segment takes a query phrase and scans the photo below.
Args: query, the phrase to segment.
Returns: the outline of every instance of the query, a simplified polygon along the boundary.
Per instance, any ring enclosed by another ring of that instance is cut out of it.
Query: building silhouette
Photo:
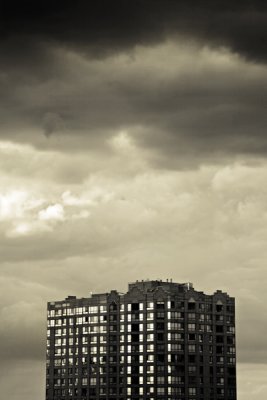
[[[235,305],[234,298],[218,290],[211,296],[195,290],[191,283],[180,284],[169,281],[153,280],[155,281],[139,281],[130,284],[127,293],[121,294],[114,290],[108,293],[94,294],[87,298],[78,299],[74,296],[69,296],[65,300],[48,303],[47,362],[46,400],[126,400],[130,399],[169,400],[236,400],[235,315]]]

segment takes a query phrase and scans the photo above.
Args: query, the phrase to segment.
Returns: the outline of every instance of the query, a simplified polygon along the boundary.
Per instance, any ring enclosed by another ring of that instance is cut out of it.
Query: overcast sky
[[[113,289],[127,291],[127,282],[139,279],[171,278],[178,282],[193,282],[195,289],[211,293],[219,289],[237,297],[238,400],[263,400],[267,390],[267,270],[267,157],[266,110],[267,98],[266,1],[229,1],[117,0],[96,2],[59,0],[55,1],[10,1],[1,5],[0,28],[0,315],[0,377],[1,397],[10,400],[44,400],[46,303],[73,295],[81,296]]]

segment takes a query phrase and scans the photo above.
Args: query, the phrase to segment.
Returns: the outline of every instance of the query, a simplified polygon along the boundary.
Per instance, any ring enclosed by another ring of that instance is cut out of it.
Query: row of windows
[[[159,387],[155,388],[150,386],[146,389],[151,393],[155,393],[155,392],[159,395],[169,394],[184,395],[185,393],[185,387],[169,387],[167,388],[163,387]],[[73,388],[69,387],[68,389],[54,389],[54,395],[58,395],[59,392],[63,397],[67,394],[70,396],[74,394],[74,393],[78,394],[78,388]],[[197,387],[189,387],[188,392],[189,396],[197,396]],[[224,388],[217,388],[216,391],[218,395],[224,395]],[[55,386],[65,386],[65,382],[61,382],[64,380],[59,380],[55,384]],[[100,394],[106,393],[107,389],[104,385],[102,388],[100,386]],[[140,387],[135,389],[139,390],[139,394],[144,394],[144,387]],[[85,387],[88,383],[87,378],[83,378],[83,384]],[[127,393],[131,395],[131,387],[127,387]],[[116,392],[115,388],[110,388],[113,394]],[[96,386],[96,381],[90,385],[91,386]],[[203,388],[200,388],[200,392],[204,393]],[[91,393],[96,393],[96,387],[95,391],[91,390]],[[130,385],[132,382],[126,382]],[[84,389],[82,393],[85,393]],[[116,382],[113,383],[116,384]],[[71,385],[72,387],[72,382]]]
[[[64,367],[51,368],[55,376],[60,375],[86,375],[96,373],[96,370],[92,366],[83,367],[80,371],[77,367],[66,368]],[[145,370],[143,364],[138,366],[127,366],[127,370],[125,370],[124,366],[120,366],[117,372],[117,367],[110,367],[109,370],[110,373],[118,373],[123,374],[127,371],[128,374],[136,374],[143,375]],[[215,367],[211,366],[208,371],[212,379],[213,379],[213,374],[216,373],[216,375],[224,375],[225,371],[224,366],[219,366]],[[178,379],[179,383],[184,381],[184,376],[177,376],[178,371],[174,371],[171,365],[167,365],[167,371],[168,375],[175,379]],[[192,375],[197,373],[197,365],[189,365],[187,369],[188,373]],[[227,374],[229,375],[229,379],[235,376],[235,368],[231,367],[227,369]],[[158,365],[155,369],[156,373],[165,373],[165,366]],[[203,375],[204,371],[204,366],[199,366],[198,370],[200,375]],[[154,365],[150,365],[148,369],[148,373],[154,373]],[[104,366],[100,367],[102,373],[107,373],[107,367]],[[50,373],[50,368],[47,368],[47,375],[51,374]],[[183,368],[183,374],[185,371]],[[173,373],[176,376],[172,376]]]
[[[101,315],[99,316],[92,316],[74,317],[54,319],[48,319],[48,326],[57,326],[67,325],[99,324],[107,324],[107,315]],[[198,321],[199,323],[204,322],[210,323],[214,320],[212,314],[202,314],[188,313],[187,317],[189,321]],[[165,318],[165,313],[159,313],[156,314],[152,313],[148,313],[146,316],[146,320],[149,321],[160,320]],[[179,312],[172,313],[168,312],[167,314],[168,320],[180,320],[184,321],[184,313],[177,313]],[[127,322],[138,321],[142,322],[144,319],[144,314],[139,312],[138,317],[132,314],[127,314]],[[215,321],[218,322],[234,323],[234,319],[233,316],[227,316],[226,318],[222,315],[216,315]],[[117,322],[117,315],[111,315],[109,318],[109,322],[112,324]],[[120,318],[120,323],[125,322],[125,315],[121,313]]]
[[[89,306],[66,308],[60,308],[48,310],[48,317],[60,316],[65,315],[75,315],[90,314],[107,313],[107,305],[101,305],[99,306]],[[197,303],[193,301],[188,301],[188,310],[194,310],[198,309],[204,311],[214,311],[218,313],[225,311],[232,313],[234,312],[234,305],[227,305],[226,308],[221,304],[216,304],[213,308],[213,303]],[[150,302],[146,303],[146,310],[152,310],[156,309],[158,310],[167,308],[168,309],[178,308],[182,309],[186,306],[184,301],[176,302],[172,301],[168,301],[166,305],[165,302]],[[114,303],[110,304],[109,308],[110,312],[119,310],[118,309],[122,312],[126,311],[130,312],[143,311],[144,309],[144,302],[138,303],[132,303],[126,304],[127,308],[123,303],[118,306]]]
[[[89,335],[87,334],[81,335],[78,328],[77,336],[73,337],[74,333],[73,327],[68,329],[70,330],[68,339],[63,336],[67,336],[67,328],[59,328],[55,330],[55,346],[66,345],[75,345],[92,343],[107,343],[107,335]],[[147,333],[146,338],[147,342],[161,341],[165,341],[165,333],[161,332],[155,333]],[[178,341],[183,342],[185,338],[185,334],[180,332],[168,332],[167,335],[167,341]],[[204,335],[190,332],[187,336],[188,341],[197,341],[202,343],[204,339]],[[208,339],[211,344],[214,340],[217,343],[224,343],[224,335],[217,335],[209,334]],[[232,334],[226,336],[226,340],[227,344],[235,344],[235,338]],[[47,346],[50,347],[50,329],[48,329],[47,334]],[[128,335],[127,339],[129,342],[133,341],[133,335]],[[139,340],[140,336],[136,338]],[[141,336],[141,342],[143,337]],[[115,336],[115,342],[117,339]]]
[[[170,363],[183,363],[185,360],[185,356],[182,354],[168,354],[166,359],[165,354],[147,354],[145,358],[143,355],[125,356],[118,356],[120,357],[110,355],[109,357],[100,355],[96,356],[91,356],[90,364],[106,364],[107,362],[110,364],[119,362],[122,363],[126,362],[129,364],[134,363],[143,364],[145,359],[147,363],[154,363],[155,361],[159,363],[164,363],[167,361]],[[211,364],[215,362],[218,364],[224,364],[225,362],[228,364],[235,364],[235,357],[231,356],[226,357],[222,355],[216,355],[215,360],[213,356],[209,356],[209,363]],[[66,358],[62,358],[66,354],[55,354],[61,358],[54,360],[54,365],[67,365],[67,361],[69,365],[74,365],[74,361],[78,366],[79,362],[79,359],[74,360],[71,356],[76,354],[71,354]],[[195,354],[188,354],[188,362],[194,364],[197,362],[197,358]],[[81,363],[86,365],[89,361],[85,357],[81,357]],[[199,355],[199,362],[203,362],[203,356]],[[88,355],[85,351],[84,355]]]
[[[184,376],[169,376],[167,377],[163,376],[159,376],[155,377],[152,375],[147,375],[144,380],[144,376],[127,376],[126,381],[127,385],[144,385],[144,381],[148,385],[155,384],[160,385],[164,385],[167,383],[173,385],[184,385],[185,381]],[[81,385],[85,385],[96,386],[99,382],[99,385],[103,385],[107,383],[107,377],[100,377],[97,383],[97,378],[93,376],[89,378],[88,377],[64,378],[56,378],[52,381],[54,386],[78,386],[81,382]],[[219,376],[216,380],[217,386],[224,385],[224,378]],[[197,383],[196,376],[189,376],[189,383]],[[109,383],[113,384],[117,383],[117,377],[109,377]],[[123,377],[119,378],[119,384],[124,384],[125,379]],[[199,385],[204,383],[203,377],[199,377]],[[47,385],[49,385],[51,381],[47,380]],[[213,383],[213,379],[211,379],[209,383]]]
[[[195,331],[197,330],[201,332],[212,332],[215,330],[216,333],[224,333],[225,329],[229,333],[235,333],[235,327],[232,325],[228,325],[225,327],[222,325],[216,325],[215,327],[211,324],[201,324],[189,323],[186,325],[181,322],[168,322],[167,327],[164,323],[160,322],[154,323],[152,322],[145,325],[142,323],[138,323],[116,326],[118,325],[109,325],[109,332],[118,332],[116,331],[125,332],[127,329],[127,332],[143,332],[145,327],[147,331],[161,330],[164,331],[166,327],[169,331],[179,330],[183,330],[187,327],[188,331]],[[82,328],[83,333],[107,333],[107,325],[83,325]],[[56,320],[48,320],[48,328],[55,327],[61,327],[66,325],[66,321]],[[76,332],[74,327],[70,327],[68,333],[72,336],[74,332],[81,333],[76,326]]]
[[[67,393],[65,389],[54,389],[54,398],[57,400],[64,400],[67,394],[75,400],[81,399],[75,396],[78,396],[78,389],[68,389]],[[184,392],[172,391],[170,395],[168,392],[168,398],[164,393],[158,394],[158,398],[166,400],[184,400]],[[90,388],[87,392],[87,388],[82,388],[81,393],[82,399],[86,399],[88,392],[91,399],[96,398],[96,391],[94,388]],[[110,388],[108,393],[111,400],[117,400],[117,392],[115,388]],[[107,391],[105,387],[99,389],[99,396],[107,396]],[[144,395],[143,391],[137,393],[133,392],[133,395],[138,397],[128,397],[127,396],[127,400],[132,400],[132,398],[135,398],[139,399],[139,395]],[[228,390],[228,397],[232,399],[236,399],[235,391]],[[214,396],[213,391],[211,391],[208,398],[205,394],[205,399],[212,400],[214,400]],[[156,400],[153,396],[154,391],[152,392],[147,392],[147,395],[150,400]],[[220,398],[224,399],[224,392],[220,392],[216,394]],[[199,399],[202,400],[204,399],[204,392],[200,390],[200,395]],[[123,388],[119,388],[119,395],[122,396],[124,392]],[[127,390],[127,395],[130,396],[132,395],[131,389]],[[195,395],[189,395],[189,399],[196,399]],[[120,397],[119,400],[125,400],[125,397]],[[177,397],[179,394],[179,398]]]
[[[68,352],[70,354],[78,354],[80,347],[59,347],[64,346],[64,342],[63,344],[56,344],[57,347],[54,348],[54,355],[64,355]],[[80,351],[84,354],[88,354],[89,351],[90,354],[105,353],[107,352],[107,346],[90,346],[90,349],[86,346],[82,346]],[[137,352],[144,352],[144,345],[128,345],[126,346],[122,345],[118,347],[121,353],[128,352],[126,353]],[[185,351],[185,346],[181,343],[169,343],[167,346],[167,352],[178,351]],[[188,344],[187,348],[189,352],[195,353],[197,349],[202,354],[204,348],[202,344],[197,347],[196,344]],[[146,347],[146,352],[154,352],[157,348],[152,344],[148,343]],[[214,351],[218,354],[224,353],[224,346],[216,346]],[[228,354],[235,354],[235,347],[227,346],[226,350]],[[110,352],[117,352],[117,346],[110,346],[109,349]],[[212,353],[213,351],[213,347],[211,344],[209,347],[209,352]],[[48,344],[47,352],[48,356],[50,353],[49,349],[50,345]],[[57,339],[58,341],[61,339]]]

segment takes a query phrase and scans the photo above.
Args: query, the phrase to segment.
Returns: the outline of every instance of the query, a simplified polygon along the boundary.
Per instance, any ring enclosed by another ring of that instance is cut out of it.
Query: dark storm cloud
[[[0,25],[2,40],[8,40],[15,36],[19,37],[23,35],[25,43],[34,36],[37,41],[54,41],[63,45],[83,48],[83,50],[96,56],[102,56],[108,53],[128,49],[138,44],[150,44],[155,43],[171,35],[180,34],[187,35],[198,40],[204,40],[217,46],[225,46],[249,58],[266,62],[267,55],[266,48],[266,2],[261,0],[223,1],[214,1],[210,0],[199,2],[191,0],[176,1],[170,0],[142,0],[128,1],[122,0],[90,2],[86,1],[27,1],[7,1],[2,5]]]
[[[266,57],[265,45],[266,7],[265,2],[258,1],[222,2],[206,1],[199,4],[192,1],[106,1],[89,3],[84,1],[10,2],[3,5],[1,14],[0,93],[0,103],[1,137],[30,142],[43,147],[55,146],[60,149],[105,148],[109,138],[122,129],[128,130],[140,147],[150,149],[153,153],[151,160],[158,165],[173,167],[199,164],[203,158],[240,154],[265,155],[267,150],[265,105],[267,100],[264,69]],[[237,58],[236,65],[233,69],[216,64],[203,66],[199,50],[207,47],[222,53],[224,47],[229,48]],[[150,58],[149,51],[169,41],[173,43],[168,52],[155,54]],[[180,72],[185,47],[189,48],[193,56]],[[173,59],[172,53],[181,54],[180,59]],[[167,64],[173,64],[173,70],[165,70]],[[51,135],[60,138],[56,144]],[[259,62],[261,70],[249,70],[257,67]]]
[[[168,42],[160,46],[136,49],[132,56],[123,54],[118,57],[110,57],[104,60],[90,60],[75,53],[53,48],[47,50],[46,71],[42,72],[44,67],[39,64],[36,71],[24,71],[21,76],[19,68],[15,63],[2,80],[3,84],[0,96],[1,123],[10,130],[23,132],[27,127],[38,131],[28,139],[36,145],[37,137],[40,146],[55,146],[59,149],[80,149],[100,147],[107,152],[107,143],[111,136],[124,129],[129,132],[139,146],[148,149],[152,155],[151,160],[158,165],[171,167],[197,165],[204,159],[208,161],[214,157],[238,154],[264,156],[267,150],[267,140],[265,130],[267,119],[265,108],[267,101],[266,81],[267,75],[264,66],[258,66],[243,60],[226,51],[215,52],[180,42],[177,50],[177,42]],[[50,137],[41,144],[42,134]],[[7,137],[6,130],[1,129],[1,137]],[[56,136],[60,139],[57,144],[50,136]],[[50,67],[48,61],[51,57],[52,62]]]

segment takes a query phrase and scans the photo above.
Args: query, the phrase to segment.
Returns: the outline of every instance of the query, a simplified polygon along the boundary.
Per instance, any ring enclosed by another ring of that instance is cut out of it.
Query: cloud
[[[51,134],[60,130],[64,127],[64,124],[62,119],[58,114],[50,112],[49,112],[44,115],[43,122],[44,134],[47,138],[53,135]]]
[[[125,2],[120,0],[111,1],[104,1],[88,5],[86,1],[80,0],[74,3],[69,1],[47,2],[45,4],[13,2],[12,6],[5,3],[1,17],[2,36],[5,41],[15,37],[23,37],[24,42],[35,40],[37,42],[55,42],[63,46],[78,48],[94,57],[105,56],[113,52],[126,51],[138,45],[149,45],[157,43],[171,36],[184,35],[196,40],[205,41],[215,46],[226,47],[247,57],[256,60],[266,61],[266,52],[264,46],[266,19],[266,4],[260,0],[248,1],[237,1],[231,4],[220,1],[205,1],[205,4],[198,4],[192,1],[184,1],[174,2],[170,0]]]
[[[60,204],[55,204],[49,206],[45,209],[39,211],[38,216],[40,220],[56,220],[63,221],[64,219],[64,209],[62,205]]]
[[[113,156],[105,161],[105,169],[96,169],[86,179],[74,184],[52,179],[50,171],[32,176],[30,182],[26,179],[29,170],[24,165],[24,157],[18,157],[20,190],[24,195],[6,197],[5,215],[0,228],[1,243],[0,248],[1,253],[2,319],[3,323],[1,334],[6,347],[1,351],[4,358],[41,358],[43,328],[45,323],[45,301],[63,298],[70,294],[85,296],[90,291],[106,291],[115,287],[124,292],[128,281],[145,278],[162,278],[171,277],[177,281],[194,281],[196,289],[212,292],[219,288],[237,297],[238,355],[241,363],[264,363],[267,351],[264,336],[266,325],[263,317],[266,299],[265,286],[267,202],[264,188],[266,180],[266,162],[210,164],[204,165],[197,169],[183,169],[173,170],[148,168],[146,163],[151,154],[138,147],[129,134],[118,132],[109,143]],[[8,153],[24,149],[27,155],[31,154],[35,171],[39,158],[44,165],[50,163],[52,152],[16,145],[12,148],[3,146]],[[6,171],[2,174],[7,194],[12,192],[18,181],[17,172],[10,169],[8,186],[5,177]],[[38,332],[33,349],[29,333],[35,325]],[[32,316],[23,323],[23,334],[17,335],[21,321],[21,316],[26,314]],[[74,155],[65,152],[64,162],[72,164]],[[85,170],[91,161],[86,157],[81,160]],[[99,153],[97,157],[103,160],[103,153]],[[10,328],[14,334],[8,335]],[[116,172],[124,169],[122,174]]]
[[[90,60],[76,53],[59,48],[52,54],[61,73],[54,76],[51,68],[51,77],[45,79],[38,77],[33,82],[31,74],[23,76],[27,84],[16,76],[15,70],[10,70],[10,85],[17,89],[9,94],[10,108],[5,110],[6,98],[4,91],[0,103],[4,111],[2,121],[3,128],[1,132],[2,138],[31,143],[45,151],[50,149],[63,151],[101,153],[110,159],[120,152],[121,157],[124,148],[124,153],[140,151],[151,153],[146,162],[161,168],[195,168],[203,162],[213,163],[236,158],[265,157],[267,147],[265,131],[266,121],[265,105],[267,94],[263,82],[267,76],[266,67],[248,62],[224,49],[217,50],[182,41],[171,41],[149,48],[139,46],[135,48],[133,55],[125,54],[110,57],[105,60]],[[44,114],[48,120],[47,132],[61,130],[59,135],[51,135],[47,141],[42,135],[44,127],[42,122]],[[69,180],[75,173],[75,169],[70,173],[70,166],[65,166],[65,175]],[[127,138],[123,146],[118,141]],[[64,123],[64,129],[60,130],[62,119]]]

